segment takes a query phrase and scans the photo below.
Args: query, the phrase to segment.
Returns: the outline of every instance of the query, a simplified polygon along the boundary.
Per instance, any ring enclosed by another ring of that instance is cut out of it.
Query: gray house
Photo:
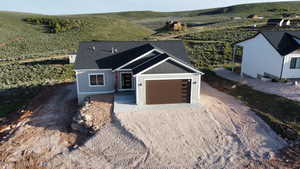
[[[199,103],[200,99],[200,92],[201,76],[203,73],[193,67],[190,62],[182,41],[95,41],[90,42],[81,42],[77,55],[75,63],[75,69],[76,73],[78,101],[80,105],[87,97],[92,95],[119,92],[134,91],[136,96],[136,104],[140,105],[151,104],[191,103]]]

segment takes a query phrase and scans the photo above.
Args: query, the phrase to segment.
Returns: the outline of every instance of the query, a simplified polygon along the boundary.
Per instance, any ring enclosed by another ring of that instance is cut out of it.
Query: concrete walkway
[[[278,95],[292,100],[299,101],[300,101],[300,87],[295,86],[291,83],[273,82],[267,82],[256,79],[245,77],[242,78],[239,74],[235,73],[223,68],[219,68],[214,70],[215,73],[219,76],[227,79],[233,81],[241,83],[249,86],[256,90],[261,91],[266,93]]]

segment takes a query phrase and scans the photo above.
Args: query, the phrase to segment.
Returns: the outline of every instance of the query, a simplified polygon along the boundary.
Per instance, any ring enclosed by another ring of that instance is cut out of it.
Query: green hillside
[[[291,2],[279,2],[261,3],[245,4],[232,6],[220,8],[212,9],[205,12],[201,12],[198,14],[213,14],[217,15],[224,14],[239,14],[243,15],[256,14],[268,16],[285,13],[295,13],[300,14],[300,2],[295,1]]]
[[[51,16],[9,12],[0,12],[0,59],[20,59],[33,57],[37,57],[61,54],[75,51],[78,47],[79,41],[92,40],[137,40],[142,39],[151,35],[152,31],[142,26],[128,22],[128,21],[117,17],[101,15],[96,16],[92,15],[57,16]],[[54,26],[58,26],[62,31],[56,32],[49,32],[49,27],[48,23],[43,23],[39,22],[33,23],[28,21],[28,19],[44,20],[43,19],[58,21]],[[63,30],[62,28],[66,27],[65,22],[71,23],[71,27],[67,25],[67,30]]]

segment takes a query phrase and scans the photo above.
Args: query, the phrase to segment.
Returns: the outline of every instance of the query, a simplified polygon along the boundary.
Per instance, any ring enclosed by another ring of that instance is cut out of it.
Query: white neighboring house
[[[267,25],[274,26],[280,26],[278,27],[286,26],[290,26],[291,22],[289,19],[270,19],[267,21]]]
[[[244,41],[238,43],[234,45],[234,52],[235,54],[236,47],[239,46],[243,48],[243,53],[241,67],[241,76],[246,75],[255,78],[265,77],[269,77],[279,79],[295,79],[300,78],[300,31],[262,31],[253,37]]]

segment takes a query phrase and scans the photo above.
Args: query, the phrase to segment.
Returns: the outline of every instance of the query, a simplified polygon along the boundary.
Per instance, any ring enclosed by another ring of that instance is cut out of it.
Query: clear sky
[[[197,9],[202,9],[220,7],[228,6],[238,4],[258,2],[271,2],[277,0],[1,0],[0,10],[11,11],[26,12],[46,14],[56,15],[59,14],[68,14],[91,13],[100,13],[111,12],[124,11],[143,10],[166,11],[192,10]]]

